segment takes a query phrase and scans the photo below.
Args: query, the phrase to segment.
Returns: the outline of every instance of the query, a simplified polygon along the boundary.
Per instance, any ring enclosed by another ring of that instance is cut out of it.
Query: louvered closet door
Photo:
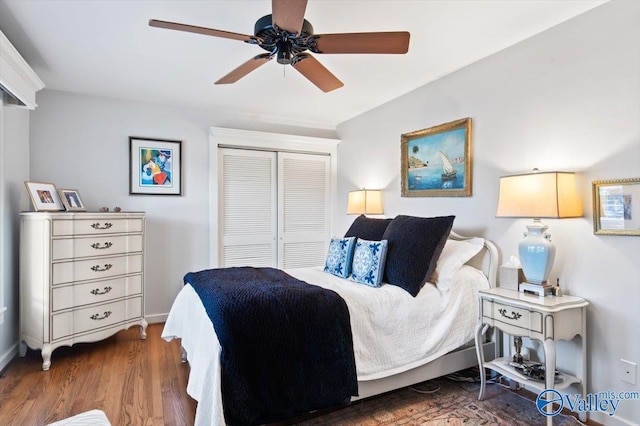
[[[285,153],[278,153],[278,201],[279,211],[278,226],[279,232],[278,267],[283,269],[301,267],[316,266],[324,264],[330,231],[329,220],[330,190],[330,157],[321,155]]]
[[[219,178],[220,226],[219,231],[220,255],[219,264],[226,267],[235,266],[275,266],[277,261],[277,184],[276,153],[270,152],[235,149],[219,149]]]

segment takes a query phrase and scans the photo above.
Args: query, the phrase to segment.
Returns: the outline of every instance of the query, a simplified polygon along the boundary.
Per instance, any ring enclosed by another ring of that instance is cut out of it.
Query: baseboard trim
[[[165,323],[168,316],[168,313],[164,313],[162,314],[146,315],[145,318],[146,321],[151,324],[156,323]]]
[[[0,372],[2,372],[13,358],[17,355],[18,351],[18,343],[15,343],[11,348],[0,357]]]

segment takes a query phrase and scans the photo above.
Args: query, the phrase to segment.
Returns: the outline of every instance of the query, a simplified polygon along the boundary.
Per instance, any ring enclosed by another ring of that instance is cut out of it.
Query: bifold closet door
[[[278,156],[278,204],[279,208],[278,227],[278,268],[284,269],[324,265],[330,234],[329,210],[330,202],[330,157],[326,155],[303,154],[280,152]]]
[[[220,265],[224,267],[239,266],[272,267],[277,264],[277,174],[276,153],[271,152],[236,149],[219,149],[219,198],[220,208],[219,241]]]
[[[219,264],[224,267],[234,266],[277,267],[281,269],[323,265],[330,235],[329,209],[330,203],[330,157],[323,155],[260,151],[224,148],[219,150],[219,253]]]

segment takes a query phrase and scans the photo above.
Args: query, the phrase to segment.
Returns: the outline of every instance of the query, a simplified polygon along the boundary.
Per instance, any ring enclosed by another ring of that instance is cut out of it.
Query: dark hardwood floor
[[[138,327],[123,331],[101,342],[58,348],[53,353],[50,371],[42,371],[42,361],[39,351],[29,350],[25,358],[15,357],[0,375],[0,425],[42,425],[92,409],[99,409],[104,411],[112,425],[193,425],[196,402],[186,394],[189,366],[180,362],[181,352],[179,339],[167,342],[160,338],[163,324],[151,324],[147,329],[148,339],[140,340]]]

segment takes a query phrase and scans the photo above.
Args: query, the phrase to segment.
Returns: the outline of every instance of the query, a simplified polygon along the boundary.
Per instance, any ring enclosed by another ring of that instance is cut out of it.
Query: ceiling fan
[[[324,92],[329,92],[345,85],[307,51],[318,54],[343,53],[403,54],[408,51],[410,35],[407,31],[327,34],[314,34],[312,25],[304,17],[307,0],[272,0],[272,14],[264,16],[255,22],[254,35],[248,35],[196,26],[152,19],[148,22],[150,26],[238,40],[257,45],[268,52],[253,57],[214,83],[217,84],[229,84],[237,81],[275,57],[278,63],[285,65],[290,64],[305,77]]]

